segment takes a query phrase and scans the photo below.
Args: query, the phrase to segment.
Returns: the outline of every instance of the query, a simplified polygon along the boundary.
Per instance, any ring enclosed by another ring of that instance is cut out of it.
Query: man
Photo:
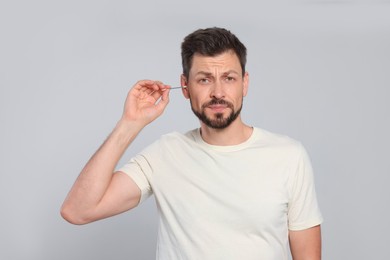
[[[245,70],[246,48],[231,32],[221,28],[199,29],[187,36],[182,44],[183,73],[181,77],[182,91],[185,98],[189,99],[193,112],[200,120],[200,127],[185,134],[173,133],[165,135],[141,152],[113,174],[115,167],[124,152],[142,129],[162,114],[169,101],[169,86],[157,81],[145,80],[137,82],[128,94],[122,117],[109,137],[82,170],[63,205],[61,213],[64,218],[73,224],[84,224],[121,213],[133,208],[153,194],[159,210],[159,227],[157,251],[157,259],[213,259],[254,259],[277,260],[287,259],[288,242],[294,260],[306,259],[317,260],[321,258],[321,243],[320,226],[322,219],[317,203],[310,163],[304,148],[297,142],[287,137],[274,134],[246,124],[241,120],[240,113],[244,97],[247,93],[249,76]]]

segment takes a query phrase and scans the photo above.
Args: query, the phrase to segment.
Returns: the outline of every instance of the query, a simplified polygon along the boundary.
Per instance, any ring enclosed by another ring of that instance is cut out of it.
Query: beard
[[[239,116],[242,109],[242,106],[243,102],[241,102],[241,105],[237,111],[234,111],[234,107],[233,104],[227,101],[220,99],[212,99],[212,100],[202,105],[201,109],[200,111],[196,111],[193,106],[191,101],[190,99],[191,104],[191,108],[193,112],[198,118],[201,121],[207,126],[214,129],[223,129],[227,127]],[[223,113],[217,113],[213,116],[216,118],[211,118],[206,115],[205,110],[208,106],[214,105],[218,105],[218,104],[222,105],[226,105],[227,107],[231,109],[231,110],[230,114],[226,117],[223,116]]]

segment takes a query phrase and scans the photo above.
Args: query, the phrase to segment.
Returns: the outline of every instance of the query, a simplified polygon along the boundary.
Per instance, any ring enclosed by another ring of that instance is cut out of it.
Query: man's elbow
[[[76,211],[71,209],[71,207],[65,204],[61,207],[60,213],[62,217],[63,218],[68,222],[75,225],[83,225],[91,222],[93,221],[89,219],[82,215],[77,213]]]

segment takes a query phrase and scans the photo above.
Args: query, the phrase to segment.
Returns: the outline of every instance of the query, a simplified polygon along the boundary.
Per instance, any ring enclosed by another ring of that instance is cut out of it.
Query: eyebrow
[[[204,71],[200,71],[198,72],[193,76],[203,75],[208,76],[212,76],[212,73],[210,72]],[[234,70],[229,70],[225,72],[224,71],[223,75],[227,75],[232,73],[235,74],[239,75],[241,74]]]

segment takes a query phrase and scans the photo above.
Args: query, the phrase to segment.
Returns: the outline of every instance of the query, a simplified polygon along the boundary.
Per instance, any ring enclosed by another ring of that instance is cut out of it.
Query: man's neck
[[[207,126],[201,122],[201,135],[203,140],[207,143],[213,145],[225,146],[232,145],[237,145],[242,143],[248,140],[253,132],[253,128],[249,126],[244,124],[239,117],[227,127],[223,129],[214,129]]]

